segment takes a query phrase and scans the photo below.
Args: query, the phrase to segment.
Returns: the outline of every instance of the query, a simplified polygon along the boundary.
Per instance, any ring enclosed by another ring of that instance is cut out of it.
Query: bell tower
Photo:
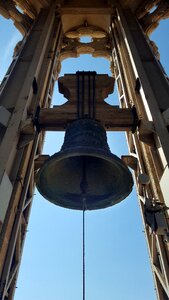
[[[42,151],[45,131],[63,130],[77,119],[95,119],[101,123],[105,130],[126,132],[129,154],[122,157],[122,165],[128,172],[128,166],[133,170],[149,251],[151,265],[157,293],[157,299],[162,300],[169,300],[169,227],[168,210],[169,202],[168,198],[169,162],[169,134],[168,130],[169,122],[169,82],[159,62],[157,48],[149,39],[149,34],[157,27],[160,20],[168,17],[169,7],[167,0],[152,1],[146,0],[108,1],[77,1],[51,0],[41,1],[9,0],[0,2],[0,14],[13,20],[16,27],[23,35],[23,40],[16,46],[13,60],[0,86],[0,300],[13,300],[26,231],[30,214],[35,185],[35,178],[38,170],[42,168],[48,159],[48,155],[42,155]],[[65,58],[74,57],[87,53],[95,57],[106,57],[110,61],[112,76],[92,74],[68,74],[58,79],[60,90],[69,99],[68,103],[59,108],[51,108],[53,90],[55,82],[58,78],[62,62]],[[116,80],[118,89],[120,107],[109,109],[103,102],[104,96],[113,90],[114,80]],[[80,37],[90,35],[92,39],[88,44],[80,42]],[[90,85],[89,94],[80,91],[84,89],[84,84]],[[131,180],[126,185],[131,187]]]

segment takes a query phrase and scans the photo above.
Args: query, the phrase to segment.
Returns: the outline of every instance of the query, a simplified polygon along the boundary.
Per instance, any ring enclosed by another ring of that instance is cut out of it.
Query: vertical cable
[[[91,83],[90,85],[91,77],[89,72],[88,75],[88,112],[89,118],[92,118],[91,113]]]
[[[92,100],[93,114],[93,119],[95,119],[95,103],[96,105],[95,100],[95,78],[96,72],[93,72],[93,96]]]
[[[82,257],[83,255],[82,261],[83,259],[82,265],[83,263],[82,272],[82,276],[83,294],[83,298],[81,299],[85,300],[85,219],[86,201],[86,196],[88,184],[87,181],[86,167],[87,163],[87,159],[84,155],[82,158],[82,177],[80,185],[81,190],[82,194],[82,200],[83,218],[83,230],[82,247]]]
[[[85,208],[83,208],[83,300],[85,300]]]
[[[82,118],[84,118],[85,112],[85,72],[81,72],[82,87],[82,96],[81,94],[82,99],[81,106],[82,114]]]
[[[79,72],[76,72],[77,78],[77,118],[80,118],[80,83],[79,80],[80,82],[79,76]]]

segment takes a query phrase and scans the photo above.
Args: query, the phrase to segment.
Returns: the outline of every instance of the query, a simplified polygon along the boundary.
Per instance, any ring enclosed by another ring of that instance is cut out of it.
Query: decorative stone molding
[[[156,5],[161,1],[159,0],[144,0],[143,2],[142,0],[141,6],[140,4],[136,12],[136,16],[138,17],[138,19],[144,18],[143,17],[149,13],[152,9],[156,7]]]
[[[23,2],[22,0],[15,0],[15,3],[23,10],[24,14],[28,15],[31,19],[35,19],[36,18],[38,13],[34,6],[30,2],[26,1]]]
[[[1,0],[0,5],[0,14],[4,17],[8,19],[10,18],[13,20],[14,24],[19,31],[24,35],[27,33],[31,25],[32,21],[32,20],[29,16],[25,14],[20,12],[17,7],[15,2],[12,0]]]
[[[111,50],[109,38],[108,34],[100,28],[88,25],[86,21],[85,24],[79,26],[73,29],[66,33],[65,32],[65,36],[63,40],[62,49],[60,56],[60,60],[62,61],[64,59],[72,57],[75,58],[79,57],[82,54],[90,54],[94,57],[102,57],[106,58],[110,60],[111,56]],[[89,36],[92,38],[91,42],[87,43],[81,42],[80,39],[83,36]]]
[[[65,36],[68,38],[73,39],[77,38],[77,39],[83,36],[90,36],[94,39],[101,39],[106,37],[107,36],[107,32],[97,27],[88,25],[87,21],[86,20],[84,24],[74,28],[72,28],[72,30],[65,33]]]
[[[50,0],[0,0],[0,14],[8,19],[11,18],[14,22],[14,24],[19,31],[24,35],[28,32],[32,22],[36,18],[41,9],[51,6],[49,5],[54,1]],[[121,6],[127,8],[131,9],[135,15],[138,19],[146,34],[150,34],[158,25],[160,20],[164,19],[169,17],[169,5],[168,0],[154,0],[132,1],[120,1]],[[84,24],[78,27],[73,28],[64,34],[68,38],[79,38],[84,35],[89,35],[95,39],[106,38],[106,33],[104,30],[84,23]],[[69,14],[72,13],[72,18],[74,13],[74,2],[67,5],[67,1],[62,0],[58,0],[55,2],[58,9],[62,15],[62,10],[66,11],[65,8],[69,8]],[[110,3],[111,5],[111,13],[109,10],[109,14],[112,14],[113,8],[115,11],[115,1],[106,0],[103,7],[110,9]],[[78,9],[84,12],[84,8],[87,4],[82,1],[79,2]],[[90,8],[95,8],[96,4],[92,4]]]
[[[159,24],[160,20],[165,19],[169,17],[169,4],[168,0],[164,0],[158,1],[160,0],[157,0],[153,1],[145,1],[139,9],[138,8],[137,14],[136,14],[139,19],[141,26],[142,24],[143,29],[147,35],[150,35],[155,29]]]

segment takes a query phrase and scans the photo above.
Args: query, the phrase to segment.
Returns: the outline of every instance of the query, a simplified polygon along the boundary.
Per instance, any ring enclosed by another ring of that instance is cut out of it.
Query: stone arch
[[[111,49],[110,36],[106,31],[101,28],[96,26],[90,25],[89,25],[86,20],[85,23],[71,29],[64,34],[61,52],[60,55],[60,61],[70,57],[75,58],[79,57],[82,54],[90,54],[94,57],[103,57],[109,60],[111,60]],[[92,38],[91,42],[87,43],[82,42],[81,43],[80,38],[84,36],[89,36]]]

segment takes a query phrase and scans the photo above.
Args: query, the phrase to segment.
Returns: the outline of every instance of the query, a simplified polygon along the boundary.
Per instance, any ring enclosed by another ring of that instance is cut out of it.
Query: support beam
[[[100,121],[105,127],[106,131],[128,131],[135,130],[138,122],[137,118],[134,114],[132,109],[123,109],[107,107],[107,109],[103,109],[103,105],[97,105],[96,108],[96,119]],[[76,106],[69,104],[64,105],[53,108],[45,108],[41,109],[39,114],[38,123],[39,128],[43,131],[64,131],[68,123],[74,121],[77,117]],[[32,127],[32,122],[30,125],[30,132]]]

